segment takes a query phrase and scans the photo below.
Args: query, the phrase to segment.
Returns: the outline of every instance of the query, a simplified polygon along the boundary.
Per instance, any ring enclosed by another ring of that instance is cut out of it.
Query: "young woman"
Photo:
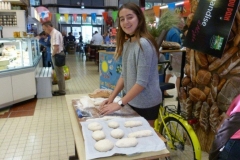
[[[113,92],[109,98],[101,104],[100,108],[101,114],[105,115],[113,112],[120,109],[127,104],[133,108],[138,114],[148,120],[149,124],[153,127],[154,121],[158,115],[162,94],[159,85],[158,64],[158,50],[157,45],[154,39],[147,30],[145,19],[142,11],[140,7],[133,3],[127,3],[122,5],[118,13],[118,21],[117,43],[116,58],[122,57],[122,71],[121,75]],[[113,103],[114,98],[117,96],[122,89],[126,95],[117,103]],[[129,38],[126,42],[125,40],[126,35]]]

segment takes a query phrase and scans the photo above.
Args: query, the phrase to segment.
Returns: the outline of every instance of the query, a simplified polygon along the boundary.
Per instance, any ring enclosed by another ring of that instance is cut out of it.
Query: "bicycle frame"
[[[167,119],[173,118],[177,120],[184,126],[192,140],[193,145],[195,153],[196,159],[197,160],[201,160],[201,147],[197,137],[193,129],[189,123],[180,115],[176,113],[172,112],[170,112],[166,111],[166,107],[164,110],[164,107],[160,107],[159,114],[160,121],[158,118],[155,122],[155,130],[159,131],[159,129],[164,127],[166,131],[168,138],[169,136],[169,141],[167,141],[167,145],[172,149],[176,149],[176,146],[174,146],[173,141],[174,143],[173,138],[174,138],[175,142],[176,140],[179,142],[184,142],[184,140],[179,138],[181,138],[181,137],[179,132],[176,133],[176,137],[173,137],[170,133],[165,123]]]

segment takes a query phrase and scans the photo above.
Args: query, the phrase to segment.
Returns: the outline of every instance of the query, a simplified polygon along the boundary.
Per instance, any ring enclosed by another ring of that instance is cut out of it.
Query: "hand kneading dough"
[[[126,121],[124,125],[126,127],[135,127],[143,125],[142,124],[142,122],[140,121]]]
[[[106,137],[103,131],[101,130],[96,130],[98,131],[94,131],[92,134],[93,139],[95,139],[97,141],[104,139]]]
[[[114,128],[114,129],[119,127],[119,125],[116,121],[112,121],[108,123],[108,127],[113,128]]]
[[[132,137],[138,138],[143,137],[151,136],[152,135],[152,131],[150,130],[140,130],[142,131],[138,131],[130,133],[128,135],[129,138]]]
[[[106,152],[110,150],[114,147],[114,145],[111,141],[107,139],[102,139],[104,140],[101,140],[95,143],[94,147],[97,151],[102,152]]]
[[[120,129],[115,129],[110,132],[112,133],[110,133],[113,138],[120,139],[124,136],[124,132]]]
[[[92,131],[101,130],[102,128],[101,124],[100,124],[97,122],[93,122],[88,125],[88,129]]]
[[[119,140],[118,140],[115,145],[120,148],[124,148],[135,147],[138,143],[138,142],[136,138],[124,138]]]

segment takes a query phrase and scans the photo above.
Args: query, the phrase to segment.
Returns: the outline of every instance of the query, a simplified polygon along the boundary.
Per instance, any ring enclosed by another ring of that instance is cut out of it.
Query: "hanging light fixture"
[[[84,9],[85,7],[84,8],[84,3],[82,1],[81,6],[81,8]]]

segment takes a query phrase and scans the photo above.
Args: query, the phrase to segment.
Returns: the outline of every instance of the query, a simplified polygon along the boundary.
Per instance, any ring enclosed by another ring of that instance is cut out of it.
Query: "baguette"
[[[198,101],[195,105],[193,114],[195,118],[199,118],[198,119],[200,118],[200,114],[202,105],[202,102],[200,101]]]
[[[230,48],[225,52],[224,53],[222,57],[222,58],[217,59],[210,64],[208,68],[209,68],[209,71],[212,71],[218,68],[219,67],[224,63],[238,51],[238,47],[232,47]]]
[[[201,128],[205,131],[203,132],[207,132],[209,129],[209,114],[210,108],[208,104],[206,103],[208,102],[203,102],[203,104],[201,108],[200,116],[199,120]]]
[[[208,64],[209,63],[211,63],[217,59],[218,58],[210,55],[207,55]]]
[[[196,68],[195,64],[194,51],[195,50],[191,49],[190,54],[190,77],[193,84],[195,85],[196,79]]]
[[[207,57],[205,54],[198,51],[196,51],[195,54],[195,59],[197,63],[198,63],[200,67],[205,68],[209,67],[208,66],[208,62]]]
[[[217,72],[218,72],[219,76],[223,76],[225,75],[240,62],[240,55],[238,51],[237,54],[233,55],[231,59],[230,57],[229,61],[228,59],[226,63],[219,68]]]
[[[184,72],[189,78],[190,76],[190,65],[187,63],[186,63],[184,68]]]
[[[233,68],[229,73],[232,75],[240,74],[240,66],[237,66]]]
[[[226,81],[226,79],[222,78],[224,79],[221,79],[217,87],[217,91],[219,92],[222,88],[224,85]]]
[[[217,107],[217,103],[215,102],[210,109],[209,119],[209,123],[211,127],[211,129],[215,134],[219,123],[219,108]]]
[[[236,35],[233,40],[233,46],[236,47],[239,45],[240,39],[240,34],[236,34]],[[240,31],[240,27],[238,25],[238,31]]]

